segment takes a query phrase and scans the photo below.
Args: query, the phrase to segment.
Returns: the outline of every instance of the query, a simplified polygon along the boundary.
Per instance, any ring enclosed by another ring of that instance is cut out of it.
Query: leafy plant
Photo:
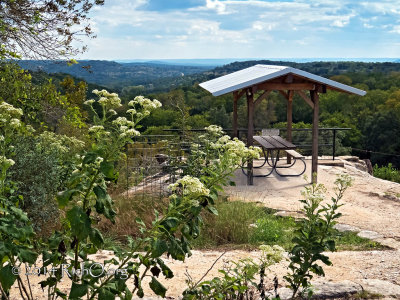
[[[16,207],[17,203],[8,210],[3,210],[0,227],[2,238],[0,245],[2,264],[0,271],[0,281],[2,285],[2,293],[6,298],[14,281],[18,281],[21,297],[30,300],[34,299],[28,279],[27,285],[21,279],[19,274],[13,275],[13,266],[18,268],[25,263],[30,266],[36,262],[40,247],[43,260],[40,270],[50,275],[40,282],[41,288],[47,288],[47,299],[63,298],[80,299],[85,296],[89,299],[131,299],[134,294],[140,297],[144,296],[142,283],[145,277],[151,277],[150,288],[158,295],[164,297],[167,289],[157,280],[160,274],[167,278],[173,278],[173,273],[160,257],[165,253],[174,259],[183,260],[190,254],[191,241],[199,236],[202,219],[200,214],[205,207],[210,213],[218,214],[213,204],[223,186],[227,184],[234,171],[242,161],[258,155],[258,151],[247,149],[242,142],[235,140],[225,144],[226,138],[213,134],[218,143],[208,152],[212,159],[221,161],[221,168],[204,174],[199,178],[186,175],[170,186],[171,193],[168,206],[160,212],[154,209],[155,219],[149,224],[137,217],[136,222],[141,235],[134,237],[127,237],[128,245],[122,249],[117,245],[106,245],[114,250],[115,258],[99,263],[88,259],[88,255],[95,253],[106,246],[102,235],[95,225],[103,218],[114,224],[116,214],[113,201],[107,191],[108,184],[119,176],[114,167],[121,156],[123,147],[132,141],[132,137],[140,134],[134,127],[153,110],[161,106],[160,102],[139,96],[128,103],[129,108],[126,113],[131,118],[119,117],[115,109],[121,106],[121,101],[117,94],[94,90],[99,99],[86,101],[93,113],[93,124],[89,129],[92,141],[90,148],[75,156],[65,155],[75,167],[65,185],[65,189],[56,196],[64,217],[61,230],[53,233],[48,240],[34,248],[31,241],[35,237],[25,214]],[[72,285],[68,295],[61,291],[58,284],[65,275],[71,278]],[[1,160],[4,174],[14,161],[5,158]],[[22,111],[3,104],[5,110],[20,116]],[[3,175],[0,182],[4,194],[9,183]],[[22,128],[19,120],[11,118],[9,123]],[[134,278],[134,287],[128,287],[126,281]],[[11,141],[9,134],[4,134],[4,141]],[[48,155],[52,152],[45,148],[42,153]],[[3,131],[7,133],[7,126],[2,124]],[[1,203],[6,208],[7,199]],[[103,272],[111,269],[116,272]]]
[[[374,165],[373,170],[373,175],[376,177],[387,180],[395,182],[400,183],[400,171],[397,169],[393,167],[392,163],[390,163],[386,166],[379,167],[377,164]]]
[[[18,192],[23,198],[22,208],[27,212],[36,232],[45,237],[58,224],[59,218],[58,206],[56,200],[57,192],[65,188],[65,185],[69,175],[75,167],[72,161],[76,154],[83,149],[84,143],[72,138],[44,131],[41,135],[35,136],[22,136],[13,138],[14,156],[15,165],[10,170],[9,175],[11,180],[15,182],[18,188]]]
[[[12,271],[13,267],[19,267],[25,264],[33,264],[36,260],[38,255],[33,249],[34,246],[32,240],[34,233],[27,216],[21,209],[22,196],[18,195],[15,185],[8,177],[8,170],[16,163],[11,158],[14,154],[14,149],[11,143],[12,139],[20,135],[28,134],[30,130],[20,119],[23,114],[22,110],[16,108],[3,101],[0,105],[0,291],[3,299],[7,299],[12,285],[17,280],[21,296],[28,295],[27,291],[24,287],[21,277],[16,275]]]
[[[262,254],[258,262],[255,262],[251,259],[242,259],[236,262],[231,262],[224,265],[224,268],[219,270],[223,277],[214,277],[212,280],[202,281],[208,272],[195,284],[189,274],[187,280],[188,288],[183,292],[183,300],[208,299],[228,300],[239,299],[259,299],[255,293],[259,293],[261,299],[267,299],[264,286],[265,272],[270,266],[282,260],[284,250],[279,246],[262,245],[260,248]],[[257,285],[256,278],[257,273],[260,275],[260,281]]]
[[[340,175],[335,182],[335,197],[331,197],[331,203],[326,204],[322,204],[326,190],[322,184],[314,184],[306,188],[302,194],[304,199],[299,201],[304,204],[302,210],[306,217],[298,222],[298,227],[295,238],[292,240],[295,244],[290,253],[290,262],[289,267],[290,273],[284,277],[293,291],[292,298],[296,297],[299,291],[300,287],[302,287],[301,293],[307,293],[309,298],[312,294],[310,282],[314,274],[321,276],[325,275],[323,268],[317,263],[320,261],[327,266],[332,264],[328,256],[322,253],[326,251],[336,251],[336,246],[333,237],[333,227],[336,223],[336,220],[342,215],[336,211],[343,205],[339,203],[345,191],[351,184],[352,179],[347,175]]]

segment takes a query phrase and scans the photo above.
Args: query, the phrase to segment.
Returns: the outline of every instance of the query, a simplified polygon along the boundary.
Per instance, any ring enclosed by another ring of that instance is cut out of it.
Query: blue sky
[[[105,5],[94,9],[91,14],[91,22],[94,30],[97,35],[97,39],[83,39],[90,49],[80,58],[101,59],[146,59],[241,58],[283,58],[338,57],[342,58],[369,57],[379,58],[388,57],[400,57],[400,0],[289,0],[285,1],[269,0],[105,0]]]

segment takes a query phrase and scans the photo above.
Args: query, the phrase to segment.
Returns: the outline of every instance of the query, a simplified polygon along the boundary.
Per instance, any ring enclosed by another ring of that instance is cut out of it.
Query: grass
[[[393,167],[394,166],[390,163],[386,166],[378,167],[380,166],[376,165],[373,167],[373,174],[374,176],[382,179],[391,181],[395,182],[400,183],[400,171]]]
[[[275,216],[273,210],[258,205],[254,203],[235,201],[231,202],[225,201],[221,201],[216,204],[219,216],[204,215],[205,224],[202,229],[202,233],[198,239],[194,241],[193,246],[198,249],[212,249],[219,248],[242,249],[255,249],[261,244],[279,245],[288,250],[294,246],[292,242],[296,225],[295,219],[291,217],[285,217]],[[359,237],[356,233],[335,231],[336,236],[335,241],[339,251],[381,250],[387,248],[374,241]]]
[[[277,211],[250,202],[230,201],[219,199],[216,205],[219,215],[215,216],[207,212],[202,213],[204,224],[199,238],[193,241],[192,246],[196,249],[256,249],[261,244],[279,245],[288,250],[294,246],[292,242],[296,225],[295,219],[291,217],[282,217],[273,215]],[[116,243],[122,246],[126,240],[125,235],[136,237],[140,236],[139,228],[135,220],[139,216],[149,227],[154,217],[154,208],[161,212],[168,204],[168,199],[144,194],[132,195],[128,197],[122,194],[113,197],[118,215],[114,225],[102,218],[98,226],[106,237],[109,246]],[[379,243],[364,238],[358,237],[356,233],[336,231],[336,243],[338,251],[378,250],[387,249]]]
[[[154,210],[162,211],[168,204],[168,199],[145,194],[139,194],[127,196],[124,194],[120,194],[112,197],[115,202],[115,208],[117,212],[117,216],[114,224],[104,218],[99,222],[98,226],[104,235],[108,237],[110,241],[117,241],[122,243],[126,241],[125,237],[128,235],[134,237],[138,237],[140,234],[138,225],[135,220],[138,218],[142,219],[147,226],[150,227],[151,223],[154,219]]]
[[[354,300],[371,299],[380,299],[385,298],[383,295],[375,293],[371,293],[365,290],[362,291],[351,296],[350,297],[349,299]]]

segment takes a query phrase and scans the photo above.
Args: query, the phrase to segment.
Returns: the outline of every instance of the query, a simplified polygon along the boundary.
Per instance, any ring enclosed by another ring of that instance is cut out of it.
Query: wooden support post
[[[253,118],[254,110],[254,106],[253,93],[251,89],[248,89],[246,92],[247,99],[248,117],[248,126],[247,141],[247,145],[248,147],[253,145],[254,125]],[[247,177],[247,181],[248,185],[253,185],[253,162],[254,161],[250,160],[247,165],[248,173]]]
[[[288,91],[287,106],[287,134],[286,139],[290,142],[292,142],[292,114],[293,116],[292,109],[294,107],[292,107],[294,91]],[[291,164],[291,157],[288,153],[287,158],[287,164]]]
[[[237,106],[239,97],[238,95],[238,91],[235,91],[233,94],[234,99],[233,106],[233,132],[232,137],[238,137],[238,117]]]
[[[312,164],[311,173],[312,183],[317,183],[318,161],[318,139],[319,107],[319,97],[318,92],[314,91],[310,91],[310,96],[312,101],[314,105],[313,116],[312,137]]]

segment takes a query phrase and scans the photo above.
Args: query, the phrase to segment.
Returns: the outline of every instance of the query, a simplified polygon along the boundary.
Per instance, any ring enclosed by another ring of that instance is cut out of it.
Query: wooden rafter
[[[315,90],[315,86],[317,86],[313,83],[275,83],[265,82],[267,83],[258,84],[257,86],[257,90],[297,90]]]
[[[308,97],[307,96],[303,91],[296,91],[296,92],[300,97],[304,99],[307,104],[313,109],[314,109],[314,104],[312,100]]]
[[[263,91],[265,92],[259,96],[254,102],[254,104],[255,106],[259,104],[262,100],[266,99],[266,98],[269,94],[272,91],[268,90],[267,91]]]

